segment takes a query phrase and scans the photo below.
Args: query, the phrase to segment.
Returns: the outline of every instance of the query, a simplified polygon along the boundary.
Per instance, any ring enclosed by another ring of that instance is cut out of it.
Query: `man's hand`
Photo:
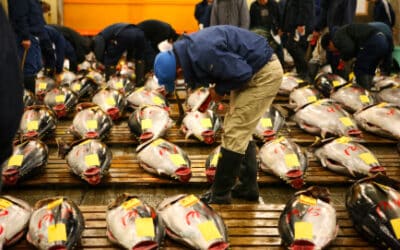
[[[297,32],[300,33],[298,34],[302,36],[305,35],[305,26],[297,26]]]
[[[31,41],[29,40],[22,40],[21,44],[25,49],[29,49],[31,45]]]
[[[223,96],[222,96],[217,93],[216,92],[214,87],[210,87],[209,90],[210,95],[213,101],[217,103],[221,102],[223,98]]]

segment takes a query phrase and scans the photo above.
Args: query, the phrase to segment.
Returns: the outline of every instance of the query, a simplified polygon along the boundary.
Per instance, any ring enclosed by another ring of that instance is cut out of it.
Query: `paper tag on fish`
[[[340,82],[341,81],[333,80],[332,83],[333,87],[337,87],[341,85]]]
[[[123,83],[120,81],[119,81],[115,83],[115,88],[120,89],[124,88],[123,87]]]
[[[337,143],[345,144],[350,142],[353,140],[349,137],[343,136],[335,140]]]
[[[285,140],[285,137],[282,136],[277,139],[272,142],[276,143],[279,143]]]
[[[339,118],[340,120],[343,124],[344,125],[348,127],[353,126],[354,124],[350,118],[348,117],[343,117]]]
[[[297,83],[303,83],[305,81],[301,79],[296,79],[298,78],[295,79]]]
[[[85,162],[87,166],[100,166],[100,162],[97,154],[93,154],[85,156]]]
[[[47,205],[47,209],[50,210],[61,205],[63,201],[63,198],[59,198],[61,199],[58,199],[52,202]]]
[[[154,225],[153,220],[151,217],[148,217],[144,218],[136,218],[135,221],[135,225],[138,238],[139,237],[153,237],[155,236],[154,229]]]
[[[12,205],[12,202],[9,201],[4,199],[0,199],[0,209],[6,209]]]
[[[300,195],[299,200],[299,202],[307,205],[313,206],[317,204],[317,200],[315,198],[308,196],[304,195]]]
[[[124,202],[121,206],[126,210],[129,210],[140,205],[141,203],[141,201],[140,200],[136,198],[133,198],[129,200]]]
[[[37,120],[31,120],[33,121],[29,121],[27,124],[27,130],[30,131],[34,130],[34,131],[38,130],[39,126],[39,124]]]
[[[261,118],[261,123],[263,128],[270,127],[272,127],[272,122],[270,118]]]
[[[106,99],[106,101],[107,105],[111,106],[115,106],[116,104],[115,100],[113,99],[115,98],[110,97]]]
[[[81,89],[81,85],[79,84],[76,84],[72,85],[72,90],[75,91],[80,91]]]
[[[180,204],[185,207],[189,207],[197,203],[199,200],[196,196],[192,194],[193,195],[189,195],[184,198],[180,200]]]
[[[160,97],[156,96],[155,95],[152,99],[153,101],[156,105],[160,105],[164,103],[164,102]]]
[[[151,143],[153,146],[157,146],[165,142],[166,141],[162,139],[158,139],[156,140]]]
[[[90,141],[92,140],[89,139],[85,140],[78,145],[84,145],[90,143]]]
[[[308,102],[313,102],[317,101],[317,97],[315,96],[308,96],[307,99]]]
[[[284,157],[286,165],[287,165],[287,167],[291,168],[295,167],[299,167],[300,165],[299,159],[298,158],[296,154],[286,154]]]
[[[382,102],[377,105],[375,106],[382,108],[387,106],[387,103],[386,102]]]
[[[400,239],[400,218],[396,218],[398,219],[394,219],[390,220],[392,227],[397,239]]]
[[[169,156],[174,165],[179,166],[183,165],[187,165],[187,164],[184,158],[179,154],[170,154]]]
[[[98,127],[98,125],[97,120],[87,120],[86,123],[87,128],[90,129],[97,129]]]
[[[210,118],[205,118],[201,119],[201,126],[204,128],[210,128],[212,127],[212,123]]]
[[[221,155],[221,153],[217,153],[216,155],[215,153],[211,161],[210,165],[217,166],[218,161]]]
[[[369,97],[366,95],[360,95],[359,97],[361,102],[364,103],[369,103],[370,101]]]
[[[45,82],[40,82],[38,88],[40,90],[45,90],[47,87],[47,83]]]
[[[8,166],[18,166],[18,167],[22,165],[23,159],[23,155],[12,155],[9,159],[7,167]]]
[[[56,103],[64,103],[65,99],[65,96],[63,95],[59,95],[55,96],[55,99]]]
[[[368,152],[360,154],[359,153],[359,158],[361,158],[366,164],[371,165],[369,164],[374,164],[378,163],[377,158],[376,160],[375,156]]]
[[[354,80],[353,79],[355,78],[355,76],[354,72],[353,72],[349,73],[349,74],[348,78],[350,82]]]
[[[49,225],[48,228],[48,243],[50,243],[58,241],[66,241],[67,239],[66,227],[65,224],[61,224],[61,223],[59,224]]]
[[[152,128],[152,120],[150,119],[143,119],[141,122],[141,129],[143,130],[147,129]]]
[[[299,240],[303,239],[312,240],[313,238],[313,227],[312,223],[306,222],[295,222],[294,227],[295,234],[294,238],[295,240]]]
[[[213,240],[222,238],[222,237],[218,229],[214,223],[213,221],[209,220],[210,221],[203,222],[198,224],[197,226],[201,234],[206,241],[213,241]]]

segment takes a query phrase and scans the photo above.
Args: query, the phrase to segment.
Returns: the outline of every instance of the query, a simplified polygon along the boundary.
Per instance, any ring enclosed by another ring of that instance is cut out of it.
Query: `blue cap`
[[[166,90],[170,92],[174,91],[175,87],[174,80],[175,82],[176,76],[176,59],[174,54],[173,51],[167,51],[165,52],[160,52],[156,57],[154,63],[154,68],[155,76],[157,77],[159,84],[164,85]]]

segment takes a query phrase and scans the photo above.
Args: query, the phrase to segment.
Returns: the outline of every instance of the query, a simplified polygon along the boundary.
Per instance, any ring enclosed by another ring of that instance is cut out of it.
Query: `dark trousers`
[[[293,58],[296,69],[297,72],[300,77],[307,77],[308,75],[308,65],[306,60],[305,59],[306,52],[307,48],[307,45],[306,36],[302,36],[299,41],[295,41],[293,35],[289,34],[283,37],[284,45],[287,50],[292,57]]]

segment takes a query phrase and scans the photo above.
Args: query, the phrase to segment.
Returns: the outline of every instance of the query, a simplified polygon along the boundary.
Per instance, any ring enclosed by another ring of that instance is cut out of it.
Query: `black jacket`
[[[387,12],[385,8],[385,6],[382,0],[378,0],[375,4],[373,12],[374,21],[378,22],[382,22],[386,24],[390,27],[393,27],[395,24],[396,19],[395,14],[391,5],[388,1],[387,5],[388,4],[388,13]],[[388,15],[388,14],[390,15],[390,19]]]
[[[269,0],[267,4],[263,6],[259,4],[257,0],[251,4],[250,9],[250,29],[255,28],[257,27],[262,28],[269,30],[273,30],[275,33],[279,28],[279,24],[280,16],[278,3],[274,0]],[[265,12],[264,14],[263,16],[263,12]]]
[[[157,46],[159,43],[165,40],[171,39],[174,41],[176,40],[178,36],[176,32],[172,27],[170,24],[157,20],[145,20],[145,21],[138,23],[137,26],[139,28],[143,31],[146,37],[151,43],[153,48],[157,50],[158,52]]]
[[[202,0],[201,2],[197,3],[195,7],[195,11],[194,15],[199,24],[203,24],[203,26],[204,28],[209,26],[210,24],[210,18],[211,14],[212,4],[208,4],[208,1],[206,0]]]
[[[331,30],[335,25],[340,27],[346,24],[352,23],[355,16],[356,10],[357,0],[321,0],[320,7],[321,7],[321,11],[316,25],[315,30],[320,31],[327,26]]]
[[[282,22],[282,31],[289,33],[293,33],[298,26],[306,26],[306,33],[310,33],[314,29],[313,24],[314,26],[314,18],[315,12],[314,7],[314,0],[286,0],[286,2]]]

